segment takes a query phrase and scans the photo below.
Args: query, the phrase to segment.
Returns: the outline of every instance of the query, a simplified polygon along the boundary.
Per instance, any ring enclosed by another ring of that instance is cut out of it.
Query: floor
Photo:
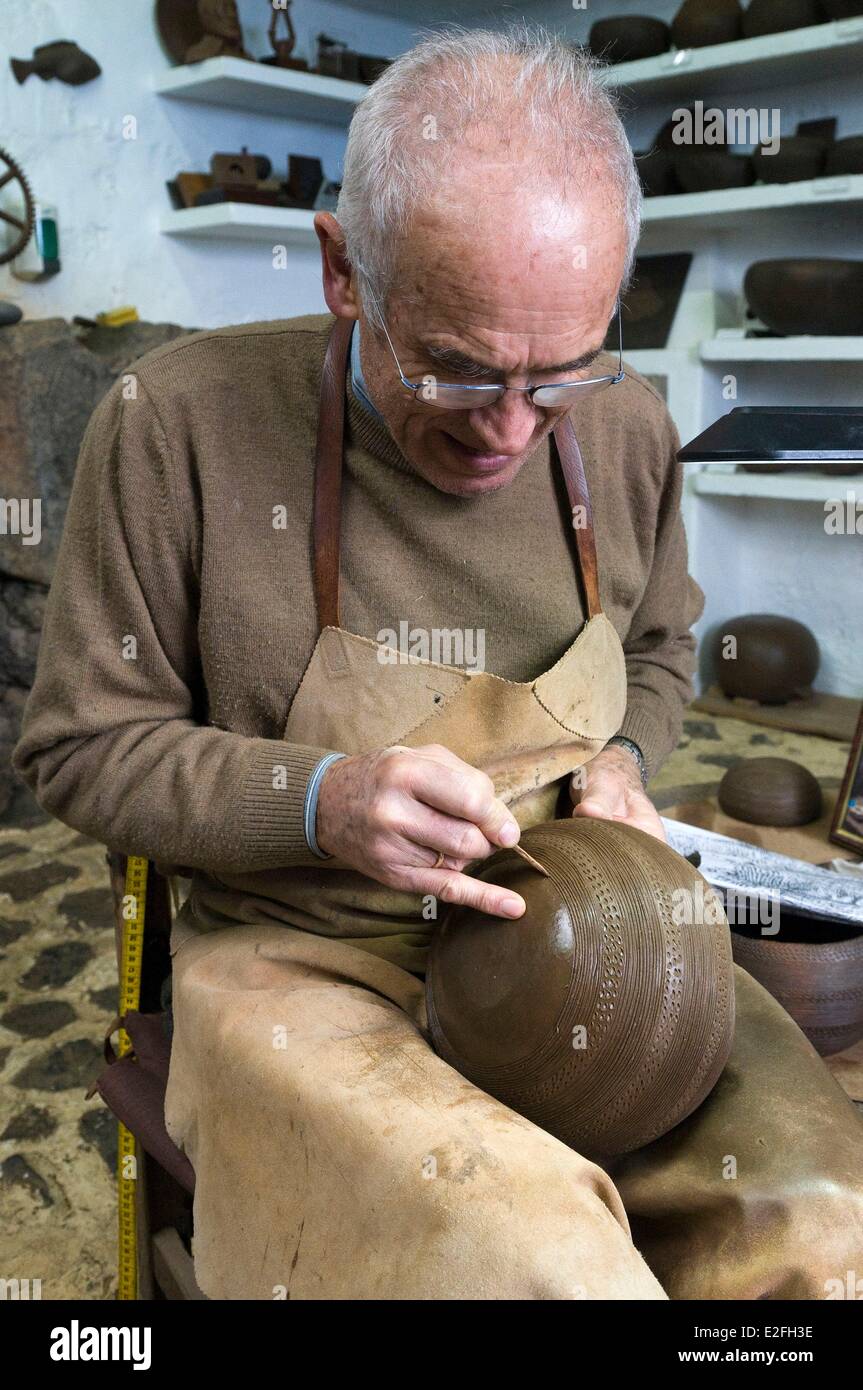
[[[101,1067],[101,1040],[116,1010],[116,979],[112,914],[104,847],[46,817],[25,800],[13,824],[0,825],[0,1084],[3,1096],[0,1118],[0,1278],[41,1279],[42,1298],[112,1299],[116,1289],[115,1123],[99,1099],[85,1100],[85,1091]],[[837,789],[849,754],[848,744],[758,728],[749,723],[691,713],[680,745],[650,787],[660,809],[710,797],[727,767],[741,757],[768,753],[796,758],[811,767],[828,793]],[[863,1057],[847,1064],[856,1077],[863,1072]],[[838,852],[825,842],[824,859]]]

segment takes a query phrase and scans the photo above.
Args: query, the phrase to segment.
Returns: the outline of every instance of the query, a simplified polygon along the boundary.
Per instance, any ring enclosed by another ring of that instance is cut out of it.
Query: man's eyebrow
[[[429,359],[462,375],[471,376],[489,376],[500,375],[499,369],[481,363],[456,349],[431,345],[423,345],[422,350]],[[537,369],[536,375],[558,374],[585,369],[604,351],[601,346],[586,352],[577,358],[558,364]]]

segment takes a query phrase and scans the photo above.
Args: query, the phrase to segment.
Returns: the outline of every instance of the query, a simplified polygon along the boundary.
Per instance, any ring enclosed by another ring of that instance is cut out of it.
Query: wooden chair
[[[170,1057],[169,1016],[164,1004],[166,982],[171,978],[170,935],[172,920],[172,884],[148,861],[143,940],[140,1001],[138,1010],[115,1019],[105,1043],[106,1066],[87,1094],[99,1093],[114,1115],[137,1139],[137,1179],[135,1189],[137,1296],[139,1300],[205,1299],[195,1280],[192,1255],[194,1171],[186,1155],[172,1142],[164,1126],[164,1103]],[[118,975],[122,968],[124,918],[122,912],[126,881],[126,855],[106,853],[113,896]],[[131,1041],[133,1049],[120,1058],[111,1045],[111,1036],[122,1023]]]

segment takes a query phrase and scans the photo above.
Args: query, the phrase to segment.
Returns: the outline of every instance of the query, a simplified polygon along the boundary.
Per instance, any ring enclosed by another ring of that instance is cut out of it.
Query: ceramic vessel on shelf
[[[744,293],[751,311],[773,332],[783,335],[806,335],[854,336],[863,335],[863,261],[825,258],[783,258],[756,262],[747,269],[744,281]]]

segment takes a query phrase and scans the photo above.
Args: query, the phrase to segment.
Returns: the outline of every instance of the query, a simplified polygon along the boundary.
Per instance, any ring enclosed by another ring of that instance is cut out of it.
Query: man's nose
[[[526,392],[509,390],[505,393],[498,402],[469,412],[471,428],[484,447],[491,452],[516,454],[525,448],[536,429],[539,413]]]

